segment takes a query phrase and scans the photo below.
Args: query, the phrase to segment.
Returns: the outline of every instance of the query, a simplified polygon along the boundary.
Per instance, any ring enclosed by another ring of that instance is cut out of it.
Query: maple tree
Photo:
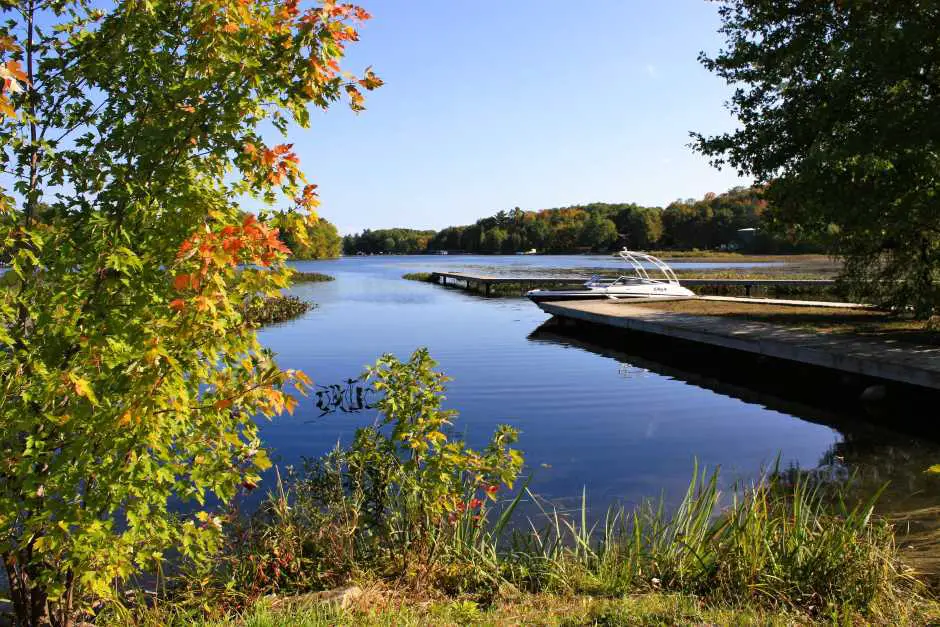
[[[237,200],[251,195],[269,204],[293,198],[292,221],[303,224],[316,207],[315,187],[306,183],[291,144],[268,145],[262,130],[309,125],[309,109],[345,100],[355,111],[363,108],[363,92],[382,85],[370,69],[358,78],[339,69],[346,45],[357,40],[357,25],[370,16],[361,8],[328,0],[305,9],[295,0],[128,0],[104,4],[78,0],[27,0],[0,4],[7,20],[0,27],[0,169],[0,258],[8,259],[16,284],[0,291],[0,546],[17,619],[24,624],[67,624],[94,600],[111,598],[119,581],[159,563],[169,547],[192,559],[213,549],[222,521],[210,513],[210,502],[227,500],[268,466],[253,417],[292,409],[297,391],[310,384],[303,373],[280,369],[241,316],[244,304],[288,285],[287,248],[266,218],[242,213]],[[194,512],[179,516],[169,512],[170,500],[196,503]]]
[[[323,217],[302,220],[302,224],[291,224],[297,213],[289,211],[276,213],[272,218],[272,224],[286,223],[287,227],[280,234],[282,241],[290,248],[292,257],[296,260],[317,259],[329,259],[339,257],[341,253],[342,240],[335,226]]]

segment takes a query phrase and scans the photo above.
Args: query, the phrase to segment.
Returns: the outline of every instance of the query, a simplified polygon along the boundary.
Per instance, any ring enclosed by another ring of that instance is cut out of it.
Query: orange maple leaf
[[[11,60],[6,63],[5,66],[8,73],[14,78],[22,82],[28,82],[28,77],[21,67],[19,61],[15,60]]]
[[[173,285],[174,289],[180,291],[185,289],[189,287],[191,283],[191,276],[188,274],[180,274],[175,277],[173,281]]]

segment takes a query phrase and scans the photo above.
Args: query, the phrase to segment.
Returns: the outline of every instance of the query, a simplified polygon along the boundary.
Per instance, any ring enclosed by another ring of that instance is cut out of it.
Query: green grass
[[[579,625],[606,625],[611,626],[704,624],[723,625],[786,625],[822,623],[864,624],[864,617],[851,613],[816,619],[808,615],[782,609],[762,610],[746,606],[707,607],[695,596],[655,593],[617,598],[607,598],[573,595],[510,595],[486,608],[467,600],[411,602],[373,597],[360,607],[342,609],[331,606],[314,606],[277,609],[269,602],[261,603],[244,614],[215,622],[204,623],[205,627],[227,627],[237,625],[248,627],[325,627],[334,625],[375,627],[396,626],[451,626],[474,625],[492,626],[533,625],[570,626]]]
[[[426,272],[415,272],[411,273],[407,273],[402,276],[403,279],[422,282],[432,282],[432,273]]]
[[[310,272],[294,271],[291,276],[291,281],[296,284],[297,283],[324,282],[334,281],[335,277],[327,274],[316,272]]]

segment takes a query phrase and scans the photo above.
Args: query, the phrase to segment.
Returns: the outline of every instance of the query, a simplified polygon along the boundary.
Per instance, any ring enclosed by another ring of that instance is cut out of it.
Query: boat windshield
[[[661,282],[665,281],[671,284],[679,285],[679,281],[673,270],[664,262],[660,259],[650,254],[637,251],[631,251],[625,248],[617,254],[622,259],[631,266],[635,273],[635,277],[646,281]],[[651,270],[654,276],[649,276]],[[623,279],[628,277],[620,277]]]

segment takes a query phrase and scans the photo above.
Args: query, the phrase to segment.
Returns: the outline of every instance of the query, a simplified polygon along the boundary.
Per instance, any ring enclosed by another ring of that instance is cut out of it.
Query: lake
[[[755,477],[779,456],[781,464],[808,469],[824,466],[840,473],[862,472],[873,485],[892,480],[886,500],[902,510],[940,502],[940,482],[922,474],[925,467],[940,460],[940,447],[933,442],[866,425],[856,408],[843,412],[756,391],[697,374],[695,364],[670,365],[670,354],[645,347],[641,355],[632,355],[629,345],[608,346],[562,335],[545,324],[550,318],[525,298],[486,299],[456,290],[400,279],[407,272],[497,267],[507,275],[518,269],[616,267],[620,262],[608,257],[570,256],[378,256],[295,263],[297,269],[330,273],[336,281],[298,285],[291,292],[319,305],[301,318],[261,330],[261,342],[278,353],[280,366],[302,369],[320,385],[339,383],[356,376],[382,353],[391,352],[404,360],[416,348],[425,346],[452,380],[445,404],[460,411],[457,427],[471,445],[481,446],[497,424],[508,423],[522,430],[518,446],[525,454],[533,490],[564,508],[578,502],[583,488],[594,511],[616,502],[632,505],[648,497],[682,498],[694,465],[721,466],[724,482]],[[279,464],[295,464],[304,456],[318,456],[350,437],[354,428],[375,418],[367,413],[321,415],[309,397],[292,417],[282,417],[263,425],[262,436]],[[681,263],[673,266],[702,268],[752,267],[757,264]]]

